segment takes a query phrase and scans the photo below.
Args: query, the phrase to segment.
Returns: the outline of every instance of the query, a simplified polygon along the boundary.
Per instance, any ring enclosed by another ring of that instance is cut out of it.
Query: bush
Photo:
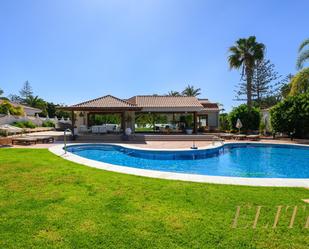
[[[229,118],[228,120],[228,115],[227,113],[223,113],[219,115],[220,130],[222,131],[226,131],[231,129],[230,127]]]
[[[246,104],[243,104],[239,106],[234,108],[233,108],[228,117],[229,118],[230,128],[233,130],[237,130],[236,125],[236,124],[238,117],[241,121],[243,126],[241,130],[248,132],[246,131],[258,130],[259,128],[260,121],[261,117],[259,108],[253,107],[250,110]]]
[[[7,132],[2,130],[0,130],[0,137],[7,137]]]
[[[50,120],[47,120],[42,123],[42,127],[55,127],[55,123],[54,122]]]
[[[22,116],[24,113],[24,111],[22,107],[20,106],[16,106],[12,105],[9,101],[5,100],[4,99],[2,103],[0,103],[0,113],[3,114],[8,114],[8,112],[11,112],[9,113],[13,115]]]
[[[304,94],[300,94],[295,96],[291,96],[279,103],[270,110],[271,118],[271,124],[273,128],[274,132],[281,132],[290,134],[291,133],[295,133],[295,137],[299,137],[300,138],[309,136],[309,92]]]
[[[17,121],[19,122],[15,122],[11,125],[21,128],[35,128],[36,126],[33,122],[29,121]]]

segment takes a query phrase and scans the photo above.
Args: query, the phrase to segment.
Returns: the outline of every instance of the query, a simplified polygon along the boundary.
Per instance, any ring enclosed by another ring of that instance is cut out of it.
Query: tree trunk
[[[252,82],[253,74],[252,69],[251,67],[247,65],[246,68],[245,73],[246,71],[247,87],[247,104],[250,109],[252,106]]]

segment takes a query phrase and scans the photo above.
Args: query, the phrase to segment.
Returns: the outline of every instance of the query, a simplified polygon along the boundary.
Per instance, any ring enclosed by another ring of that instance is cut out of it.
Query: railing
[[[72,133],[73,132],[69,129],[66,129],[64,132],[64,150],[66,155],[67,151],[67,143],[66,132],[68,132]]]

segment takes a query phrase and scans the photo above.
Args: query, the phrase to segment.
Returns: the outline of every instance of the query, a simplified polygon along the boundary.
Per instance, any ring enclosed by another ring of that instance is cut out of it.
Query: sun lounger
[[[233,136],[235,140],[245,140],[247,136],[245,135],[235,135]]]
[[[226,133],[222,133],[224,134],[220,134],[219,137],[223,139],[232,139],[234,136],[234,134]]]
[[[37,143],[37,139],[32,137],[19,137],[15,138],[12,138],[12,145],[17,144],[21,144],[28,145],[35,144]]]
[[[50,136],[36,136],[32,138],[36,138],[37,140],[37,142],[46,143],[53,143],[54,141],[54,137]]]
[[[260,136],[258,135],[247,135],[246,137],[247,139],[252,141],[256,141],[260,139]]]

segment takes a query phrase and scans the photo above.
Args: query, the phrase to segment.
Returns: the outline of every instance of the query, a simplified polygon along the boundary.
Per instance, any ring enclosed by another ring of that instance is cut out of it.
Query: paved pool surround
[[[79,156],[69,152],[65,153],[64,149],[64,144],[59,144],[49,148],[49,151],[67,160],[91,167],[115,172],[140,176],[172,180],[177,180],[195,182],[201,182],[219,184],[239,185],[250,186],[262,186],[285,187],[304,187],[309,188],[309,179],[291,178],[259,178],[249,177],[251,178],[243,177],[217,176],[213,176],[181,173],[157,171],[157,170],[142,169],[131,167],[116,165],[89,159]],[[90,143],[94,145],[116,145],[137,150],[164,151],[187,151],[191,149],[156,149],[152,148],[148,149],[138,147],[133,145],[125,144],[94,143]],[[205,147],[198,148],[198,150],[213,149],[219,148],[224,145],[221,143],[216,143]],[[75,145],[87,145],[84,143],[76,143],[72,144],[67,144],[67,146]],[[281,145],[284,143],[270,143],[276,145]],[[262,144],[258,142],[249,142],[252,143]],[[239,144],[244,143],[249,143],[247,142],[239,142]],[[305,146],[303,145],[293,145],[296,146]],[[285,144],[292,145],[287,143]]]

